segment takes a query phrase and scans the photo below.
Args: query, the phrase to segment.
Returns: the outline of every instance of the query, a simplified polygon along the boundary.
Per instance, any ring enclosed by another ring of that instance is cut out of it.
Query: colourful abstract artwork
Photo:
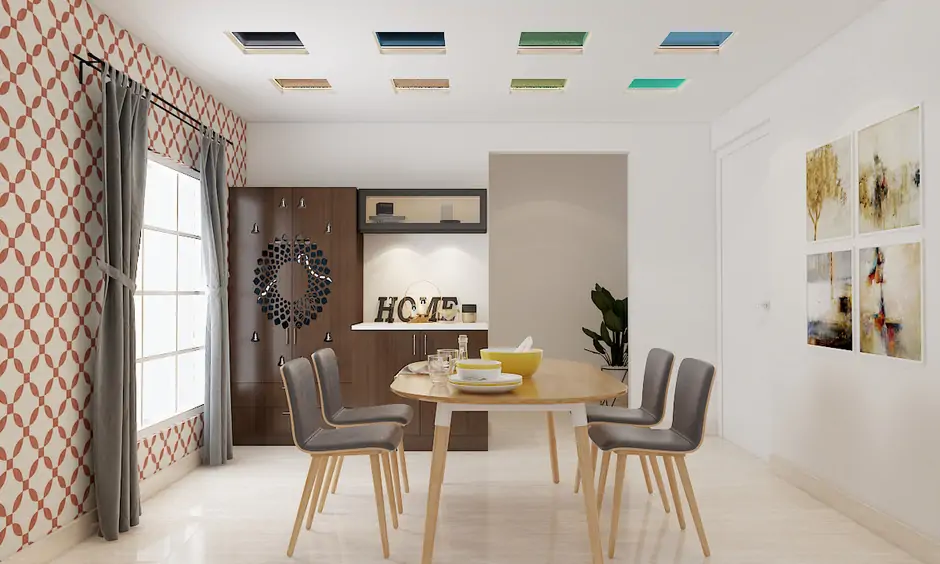
[[[860,131],[858,135],[858,179],[859,233],[866,233],[920,225],[922,220],[921,197],[922,186],[921,181],[921,108],[915,108]]]
[[[859,265],[860,339],[862,352],[918,361],[922,359],[923,334],[922,317],[922,256],[920,243],[910,243],[859,249]]]
[[[807,210],[806,227],[807,241],[813,241],[852,236],[852,211],[849,197],[852,179],[852,137],[848,136],[815,149],[806,154],[806,206]]]
[[[852,251],[847,250],[809,255],[807,259],[807,343],[812,345],[851,351],[853,347],[853,284]]]

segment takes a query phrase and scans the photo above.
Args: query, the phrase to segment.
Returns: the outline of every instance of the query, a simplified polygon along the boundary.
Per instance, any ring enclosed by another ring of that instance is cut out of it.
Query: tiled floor
[[[201,468],[145,504],[141,525],[111,544],[94,537],[54,562],[64,564],[114,564],[135,563],[212,564],[325,563],[370,564],[382,562],[368,458],[346,459],[337,495],[330,496],[323,514],[317,516],[312,531],[302,530],[293,560],[284,554],[308,464],[306,456],[292,448],[240,448],[233,464],[216,469]],[[772,475],[765,465],[719,439],[708,439],[703,449],[688,460],[713,554],[704,560],[692,525],[681,533],[673,515],[666,516],[657,497],[647,495],[637,460],[630,458],[616,562],[643,564],[914,564],[918,561]],[[574,564],[590,562],[582,499],[572,493],[574,466],[573,434],[559,415],[559,432],[562,484],[551,483],[543,417],[529,414],[497,414],[492,417],[490,453],[452,453],[448,459],[434,562],[441,564]],[[420,559],[430,453],[408,453],[412,491],[406,495],[400,530],[390,530],[391,563],[418,563]],[[611,491],[609,487],[601,525],[606,549]]]

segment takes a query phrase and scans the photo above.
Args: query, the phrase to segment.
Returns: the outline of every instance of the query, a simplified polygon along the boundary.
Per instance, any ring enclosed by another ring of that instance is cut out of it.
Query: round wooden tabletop
[[[624,395],[628,389],[623,383],[590,364],[561,360],[545,359],[532,377],[524,379],[522,385],[511,392],[496,394],[484,394],[464,393],[447,384],[432,385],[428,375],[398,374],[390,387],[393,392],[402,397],[428,402],[466,404],[555,404],[595,402]]]

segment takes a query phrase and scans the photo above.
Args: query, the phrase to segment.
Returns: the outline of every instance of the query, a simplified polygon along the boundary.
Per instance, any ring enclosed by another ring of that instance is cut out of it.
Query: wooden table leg
[[[583,495],[588,528],[588,533],[592,556],[592,564],[603,564],[603,554],[600,536],[599,517],[597,507],[597,501],[593,478],[594,474],[591,450],[585,409],[583,403],[571,407],[571,412],[577,446],[579,462],[582,477],[581,489]]]
[[[450,433],[451,409],[449,405],[438,402],[436,410],[435,432],[433,442],[433,449],[431,465],[422,557],[421,564],[432,564],[434,545],[440,502],[442,485]]]
[[[547,415],[548,432],[549,440],[550,457],[552,474],[554,483],[556,484],[560,483],[558,460],[556,436],[554,417],[553,412],[549,411],[546,415]]]

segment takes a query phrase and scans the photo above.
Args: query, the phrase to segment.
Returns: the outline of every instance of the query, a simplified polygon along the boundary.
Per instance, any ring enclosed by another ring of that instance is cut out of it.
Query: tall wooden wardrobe
[[[229,252],[230,268],[229,299],[231,335],[233,432],[235,445],[292,445],[291,430],[286,398],[278,366],[292,358],[309,357],[315,350],[329,346],[336,351],[340,365],[344,399],[349,406],[369,403],[369,383],[356,378],[356,349],[351,325],[362,321],[362,237],[357,231],[357,197],[356,188],[232,188],[229,198]]]

